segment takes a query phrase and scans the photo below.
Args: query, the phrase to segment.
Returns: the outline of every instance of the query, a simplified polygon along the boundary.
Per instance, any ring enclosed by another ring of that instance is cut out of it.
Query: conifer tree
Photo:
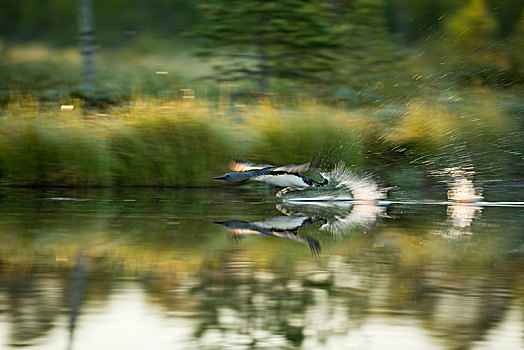
[[[335,51],[341,44],[340,40],[333,35],[331,18],[334,14],[326,2],[315,0],[215,0],[200,7],[205,17],[204,22],[192,33],[201,40],[200,56],[218,56],[222,63],[216,66],[215,77],[227,80],[240,80],[244,79],[256,81],[259,91],[267,91],[270,79],[284,79],[305,82],[321,82],[329,77],[325,73],[334,69]]]
[[[337,75],[341,85],[359,89],[380,82],[387,74],[391,74],[393,64],[402,57],[401,51],[393,44],[388,32],[385,15],[385,0],[339,0],[342,15],[338,28],[339,36],[345,40],[342,60]]]

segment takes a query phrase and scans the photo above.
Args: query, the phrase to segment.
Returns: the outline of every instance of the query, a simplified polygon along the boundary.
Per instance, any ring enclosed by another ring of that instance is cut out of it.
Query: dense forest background
[[[221,80],[251,81],[254,90],[305,89],[321,95],[353,101],[358,91],[370,101],[397,94],[402,88],[412,89],[411,81],[425,79],[429,84],[454,83],[506,88],[524,82],[523,44],[524,40],[523,0],[447,0],[425,1],[396,0],[270,1],[186,1],[182,0],[108,1],[93,1],[98,59],[98,79],[102,90],[124,96],[139,84],[141,93],[165,93],[166,85],[185,85],[205,77]],[[4,77],[1,82],[3,90],[30,90],[23,82],[31,84],[32,90],[43,90],[42,77],[56,88],[63,87],[70,91],[75,83],[75,74],[67,72],[77,63],[70,60],[64,67],[65,49],[78,46],[77,2],[57,0],[29,0],[16,2],[0,0],[0,52]],[[154,65],[171,67],[172,79],[167,82],[154,81],[145,73],[140,76],[136,63],[141,57],[143,65],[158,70]],[[28,50],[22,54],[12,46],[43,44],[56,51]],[[33,63],[40,56],[45,56],[46,69],[35,72],[35,68],[19,67],[29,61]],[[192,54],[208,57],[207,64],[198,63]],[[146,60],[152,56],[163,57],[154,63]],[[55,69],[53,63],[62,67],[51,74],[44,73]],[[118,57],[124,51],[128,56]],[[184,62],[174,60],[183,57]]]
[[[523,0],[446,0],[424,1],[396,0],[334,0],[329,2],[338,16],[343,16],[345,10],[352,6],[363,7],[374,7],[378,9],[374,16],[385,21],[389,33],[396,36],[395,42],[411,47],[421,40],[426,40],[432,34],[446,31],[446,24],[450,18],[474,29],[483,28],[489,36],[502,40],[511,37],[522,23]],[[209,3],[219,3],[222,1],[193,0],[160,0],[128,1],[118,0],[110,1],[94,0],[94,10],[96,14],[97,40],[102,46],[121,46],[127,44],[138,36],[152,36],[164,39],[171,39],[193,29],[195,25],[203,22],[201,5]],[[28,0],[15,2],[6,0],[1,0],[0,26],[0,34],[4,40],[11,42],[31,42],[37,40],[64,46],[69,46],[75,43],[77,36],[77,2],[58,0]],[[296,5],[296,1],[283,0],[278,2]],[[243,3],[264,3],[264,1],[247,1]],[[235,1],[223,4],[240,5]],[[378,22],[368,24],[371,29]]]

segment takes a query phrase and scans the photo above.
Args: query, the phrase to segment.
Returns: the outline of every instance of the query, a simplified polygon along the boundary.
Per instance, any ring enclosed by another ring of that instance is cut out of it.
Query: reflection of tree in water
[[[449,349],[462,349],[469,348],[474,342],[483,340],[491,329],[496,328],[505,317],[512,299],[509,292],[518,274],[515,274],[513,263],[507,262],[498,266],[488,274],[483,274],[458,266],[454,269],[443,270],[429,269],[424,272],[421,277],[420,296],[428,301],[421,303],[422,307],[417,310],[425,325],[436,337],[442,339]]]
[[[314,337],[322,342],[327,340],[332,334],[345,334],[352,328],[356,328],[368,314],[369,300],[368,294],[371,288],[370,280],[367,269],[363,275],[359,266],[351,265],[350,272],[336,269],[341,265],[328,259],[324,263],[320,262],[321,267],[315,267],[316,263],[306,260],[294,268],[295,262],[287,266],[285,262],[278,262],[269,269],[260,266],[248,256],[242,256],[242,252],[237,250],[223,251],[218,260],[209,260],[203,270],[198,286],[193,289],[193,299],[198,301],[198,317],[201,321],[195,333],[200,348],[214,348],[220,343],[222,348],[235,344],[249,345],[255,348],[282,346],[300,347],[306,336]],[[221,222],[227,229],[230,225],[237,233],[256,231],[264,233],[270,227],[274,231],[277,223],[281,226],[288,226],[296,222],[300,222],[294,229],[306,226],[317,221],[310,214],[296,213],[278,205],[277,209],[288,216],[273,218],[249,223],[245,222]],[[353,206],[338,207],[336,212],[339,216],[331,215],[331,224],[344,219],[344,224],[339,227],[336,233],[346,230],[371,226],[377,216],[385,212],[385,207],[378,210],[365,210],[366,215],[350,215]],[[313,210],[322,215],[333,211],[331,207],[320,211],[318,206],[305,209]],[[300,208],[303,212],[304,206],[294,206],[293,209]],[[327,219],[321,219],[324,225],[328,224]],[[282,260],[289,259],[283,255]],[[362,213],[362,209],[355,212]]]
[[[446,251],[437,260],[431,252],[417,245],[422,240],[429,238],[439,251],[449,247],[449,241],[431,235],[410,237],[375,231],[371,234],[352,239],[350,243],[338,245],[339,250],[330,255],[313,260],[308,253],[296,261],[291,261],[283,255],[280,261],[254,259],[237,245],[205,258],[199,274],[179,272],[179,277],[173,279],[168,271],[140,278],[145,290],[167,311],[187,311],[197,323],[193,333],[198,348],[226,348],[233,345],[255,348],[298,347],[313,339],[318,345],[334,336],[343,337],[366,326],[371,316],[389,318],[391,323],[400,318],[419,319],[427,330],[450,349],[465,349],[485,337],[489,330],[495,328],[505,316],[512,298],[511,292],[519,282],[522,257],[518,255],[503,257],[480,251],[476,257],[464,249],[462,254],[453,253],[454,260],[445,261]],[[48,274],[37,277],[20,278],[17,283],[9,282],[4,294],[2,305],[13,329],[11,344],[22,345],[34,344],[48,333],[64,311],[71,312],[72,289],[76,273],[62,271],[56,275]],[[115,272],[103,259],[91,258],[87,272],[87,287],[81,305],[92,305],[94,301],[107,298],[112,294],[111,287],[121,274]],[[405,260],[411,245],[415,245],[421,256]],[[458,250],[472,243],[453,240],[453,246]],[[188,287],[181,293],[180,285]],[[81,308],[78,312],[81,325]],[[108,276],[101,281],[100,275]]]
[[[381,260],[383,256],[372,256],[365,252],[360,251],[357,258],[344,259],[336,256],[315,262],[305,259],[292,267],[284,263],[277,262],[275,266],[267,266],[263,263],[252,261],[240,250],[236,249],[223,252],[216,260],[210,259],[203,268],[198,286],[193,289],[191,298],[198,301],[197,316],[200,321],[195,333],[199,348],[216,348],[218,343],[223,348],[236,344],[248,345],[254,348],[300,347],[307,337],[316,339],[321,344],[334,335],[345,336],[350,330],[359,328],[369,315],[373,306],[370,301],[374,294],[382,294],[384,283],[378,285],[379,293],[375,293],[374,286],[375,281],[386,276]]]
[[[28,276],[0,282],[0,291],[3,291],[4,296],[5,300],[2,304],[9,323],[11,324],[10,340],[9,342],[11,346],[25,346],[37,344],[39,339],[46,335],[53,327],[63,307],[63,300],[61,292],[63,289],[62,282],[59,278],[46,276],[44,277]]]
[[[343,336],[365,324],[368,317],[375,315],[418,318],[436,338],[445,338],[448,349],[469,348],[473,342],[480,340],[504,318],[510,299],[503,291],[510,290],[512,281],[508,276],[495,279],[485,278],[478,274],[467,276],[428,266],[417,267],[403,266],[398,254],[389,248],[377,248],[370,245],[351,258],[326,261],[326,268],[316,276],[308,274],[309,269],[288,274],[270,275],[266,272],[258,271],[255,265],[246,261],[242,262],[239,256],[222,255],[219,261],[214,261],[201,277],[200,284],[193,290],[192,297],[198,300],[197,316],[200,321],[195,333],[200,348],[215,348],[218,343],[224,348],[234,344],[250,345],[256,348],[279,346],[301,346],[307,336],[320,342],[336,335]],[[497,275],[506,276],[501,270]]]
[[[70,293],[69,318],[69,337],[67,349],[72,349],[73,347],[74,334],[76,327],[79,314],[81,310],[84,293],[87,286],[86,283],[86,278],[88,261],[88,257],[83,252],[79,252],[76,259],[75,267],[72,273],[71,284],[69,289]]]
[[[214,266],[204,266],[198,286],[192,290],[192,297],[197,298],[200,302],[197,308],[198,317],[200,321],[198,327],[195,331],[195,337],[199,339],[200,347],[215,348],[217,343],[225,347],[229,343],[233,344],[238,342],[255,348],[287,345],[300,346],[304,338],[305,312],[313,301],[313,295],[310,289],[291,283],[292,279],[286,273],[278,275],[258,269],[251,263],[242,261],[242,256],[226,253],[221,255],[218,261],[210,263]]]
[[[0,269],[0,311],[6,314],[10,327],[10,337],[9,346],[26,346],[35,345],[43,338],[50,333],[58,323],[58,318],[67,313],[71,341],[85,302],[106,303],[111,295],[111,290],[115,280],[115,265],[103,257],[97,257],[89,270],[87,270],[87,256],[80,254],[72,270],[47,266],[41,267],[37,270],[6,274]],[[67,348],[73,348],[70,342]]]
[[[412,238],[407,243],[414,246],[420,256],[416,259],[412,256],[408,259],[403,259],[401,255],[388,267],[383,276],[387,281],[388,296],[379,308],[395,314],[414,315],[423,322],[424,327],[434,336],[439,339],[450,349],[466,349],[471,347],[474,342],[484,340],[489,331],[497,327],[505,317],[512,299],[511,291],[522,277],[519,266],[522,262],[522,256],[500,255],[499,251],[491,251],[489,247],[476,246],[470,241],[450,241],[437,238],[426,242],[427,236],[421,236],[418,241]],[[396,237],[398,243],[389,245],[399,247],[399,243],[406,245],[406,240]],[[400,251],[409,256],[409,247],[405,246]],[[439,250],[438,257],[432,256],[436,253],[432,249]],[[379,285],[379,281],[373,281],[373,285]]]
[[[187,240],[184,245],[142,245],[139,250],[125,250],[126,244],[110,246],[107,250],[92,250],[86,253],[90,259],[87,265],[69,264],[59,269],[57,262],[43,264],[45,253],[34,254],[35,265],[41,265],[38,270],[7,274],[2,272],[0,291],[0,308],[11,326],[10,345],[34,345],[51,331],[61,314],[77,313],[72,322],[82,326],[82,311],[112,297],[112,289],[122,276],[129,276],[140,282],[149,297],[148,302],[160,305],[168,317],[179,311],[196,321],[193,341],[201,348],[225,348],[232,345],[256,348],[298,347],[306,345],[328,343],[331,337],[342,337],[366,327],[378,317],[392,324],[404,318],[412,320],[450,349],[470,348],[500,324],[514,299],[522,297],[518,290],[522,290],[522,252],[514,249],[521,244],[520,233],[488,236],[474,226],[475,234],[468,240],[451,240],[434,232],[446,232],[452,224],[444,206],[421,208],[387,208],[388,216],[397,216],[395,220],[385,219],[362,226],[348,226],[351,233],[335,237],[319,229],[320,223],[304,228],[305,233],[321,241],[325,249],[319,257],[312,257],[306,247],[281,239],[251,241],[244,244],[229,245],[221,229],[207,235],[199,234],[197,244],[186,236],[179,238]],[[74,299],[75,270],[78,282],[85,272],[85,292]],[[335,215],[348,218],[351,211],[342,207]],[[483,211],[483,220],[490,217],[497,209]],[[139,252],[144,252],[143,260],[136,260]],[[408,211],[411,215],[400,216],[401,211]],[[139,242],[148,242],[146,236]]]

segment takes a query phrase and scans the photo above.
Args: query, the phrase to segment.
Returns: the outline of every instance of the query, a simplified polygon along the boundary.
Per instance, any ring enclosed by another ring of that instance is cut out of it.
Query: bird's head
[[[217,177],[213,177],[213,179],[234,182],[238,182],[245,181],[249,179],[251,175],[247,172],[231,172]]]
[[[243,228],[248,225],[248,223],[244,221],[236,220],[229,220],[225,221],[213,222],[215,224],[220,225],[228,229],[234,229]]]

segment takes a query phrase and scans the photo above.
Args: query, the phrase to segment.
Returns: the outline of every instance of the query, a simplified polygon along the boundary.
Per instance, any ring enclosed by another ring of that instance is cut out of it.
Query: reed
[[[33,120],[2,120],[0,128],[0,170],[2,182],[11,185],[37,185],[97,186],[110,185],[110,179],[109,171],[110,157],[107,146],[94,131],[81,124],[41,119]]]
[[[217,120],[213,120],[208,114],[205,106],[172,104],[163,108],[155,107],[142,113],[133,109],[128,116],[132,117],[122,121],[108,136],[106,140],[111,150],[113,183],[117,185],[132,186],[194,186],[209,185],[213,174],[226,164],[232,151],[232,137],[219,125]]]
[[[248,114],[245,128],[257,130],[259,139],[252,154],[265,161],[280,164],[311,161],[315,157],[321,157],[325,166],[330,167],[341,161],[359,167],[365,166],[365,159],[364,141],[366,125],[366,120],[356,113],[349,113],[340,108],[325,106],[313,102],[303,102],[292,108],[286,107],[277,108],[268,104],[258,106]]]
[[[377,173],[387,185],[395,185],[406,173],[418,175],[407,183],[425,184],[421,177],[451,166],[472,167],[486,179],[505,178],[518,181],[523,167],[522,150],[524,135],[522,122],[501,99],[485,92],[471,92],[463,103],[451,105],[434,99],[430,104],[425,99],[413,100],[409,104],[352,110],[310,101],[301,101],[286,105],[264,101],[232,107],[228,104],[217,106],[203,100],[176,100],[133,97],[131,104],[115,106],[101,114],[87,114],[78,107],[72,110],[49,109],[23,96],[8,105],[0,117],[0,182],[4,185],[33,186],[209,186],[214,184],[212,177],[227,171],[227,162],[233,157],[241,157],[252,161],[278,164],[307,162],[319,156],[327,169],[342,161],[355,171]]]

